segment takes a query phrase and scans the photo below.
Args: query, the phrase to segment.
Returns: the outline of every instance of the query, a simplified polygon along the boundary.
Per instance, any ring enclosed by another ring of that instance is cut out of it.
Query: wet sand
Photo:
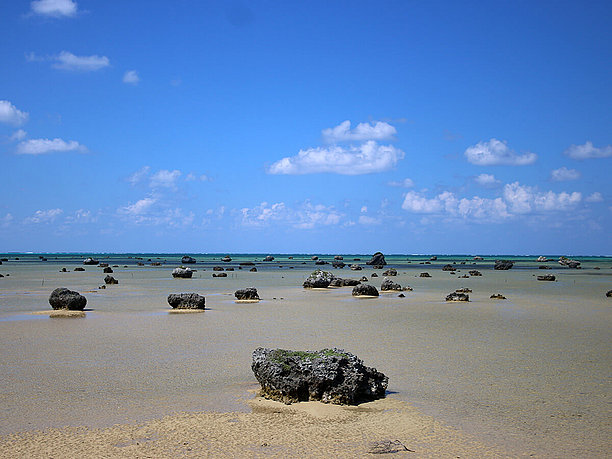
[[[185,431],[208,432],[207,423],[229,424],[224,419],[238,417],[253,428],[266,417],[248,404],[258,386],[250,369],[250,353],[258,346],[298,349],[345,348],[389,376],[389,399],[375,403],[402,403],[410,418],[406,423],[434,422],[454,435],[414,457],[447,457],[441,446],[478,443],[488,455],[503,451],[513,456],[564,457],[605,457],[611,449],[610,372],[612,365],[612,300],[604,296],[612,283],[610,263],[597,269],[544,271],[557,275],[558,282],[536,282],[537,269],[515,269],[501,272],[477,266],[483,277],[457,278],[473,266],[457,266],[463,271],[452,276],[437,266],[395,266],[400,274],[392,280],[415,289],[399,299],[397,291],[366,300],[352,297],[350,287],[306,291],[299,286],[314,266],[284,263],[285,267],[258,265],[258,272],[230,271],[227,278],[209,278],[211,269],[198,266],[193,279],[171,279],[171,266],[114,268],[119,284],[98,290],[104,276],[100,268],[87,266],[85,272],[59,272],[58,265],[4,263],[0,271],[12,274],[0,280],[0,383],[0,434],[73,426],[88,426],[88,431],[53,431],[36,437],[43,445],[55,435],[71,437],[111,448],[103,439],[139,430],[135,423],[149,422],[161,426],[159,418],[179,412],[191,412],[175,419],[200,419],[199,424]],[[84,293],[88,299],[86,318],[56,320],[33,312],[50,309],[46,300],[52,288],[64,286]],[[195,292],[205,295],[207,310],[200,314],[172,315],[165,299],[168,293]],[[317,418],[299,417],[293,412],[270,431],[312,421],[311,440],[317,440]],[[235,289],[256,286],[262,299],[259,303],[235,303]],[[445,303],[444,296],[460,287],[471,287],[470,303]],[[383,427],[367,435],[376,441],[396,423],[385,410],[376,417]],[[366,441],[346,440],[347,456],[366,454]],[[375,272],[370,268],[355,272],[322,266],[340,276],[356,278]],[[291,436],[277,442],[279,458],[289,450],[305,451],[302,446],[290,446]],[[229,455],[247,446],[238,439],[244,432],[218,453]],[[397,431],[397,438],[410,449],[418,443],[416,437]],[[168,456],[179,454],[172,435],[167,435]],[[202,437],[197,450],[220,448]],[[129,445],[109,455],[136,455]],[[252,455],[269,454],[272,449],[259,446]],[[492,300],[489,295],[500,292],[509,299]],[[101,432],[96,430],[118,423],[126,425]],[[340,438],[351,434],[334,424]],[[464,451],[462,457],[479,457],[484,454]],[[383,276],[370,281],[379,288]],[[416,277],[427,270],[433,278]],[[29,434],[17,442],[25,447]],[[314,445],[307,455],[318,454]],[[1,451],[13,451],[5,444]]]

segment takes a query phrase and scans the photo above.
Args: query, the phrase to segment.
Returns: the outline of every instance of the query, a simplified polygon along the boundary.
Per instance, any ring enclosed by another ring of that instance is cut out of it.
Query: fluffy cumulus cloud
[[[538,192],[534,187],[520,185],[518,181],[504,186],[503,195],[504,200],[508,203],[509,209],[516,214],[523,214],[541,211],[545,212],[554,211],[566,211],[575,208],[582,200],[582,194],[579,192],[566,193],[568,192],[555,193],[551,191],[545,192]]]
[[[501,182],[500,181],[496,179],[494,175],[490,174],[483,173],[474,178],[474,181],[478,184],[485,187],[492,187],[500,184]]]
[[[49,223],[55,221],[57,217],[63,213],[63,209],[56,208],[55,209],[43,210],[38,210],[31,216],[26,218],[24,222],[27,223],[32,223],[36,224],[43,223]]]
[[[564,166],[563,167],[551,171],[551,179],[554,181],[570,181],[579,179],[581,176],[580,172],[574,169],[569,169]]]
[[[136,70],[130,70],[126,71],[123,77],[123,82],[127,84],[137,85],[140,81],[140,78]]]
[[[87,151],[86,147],[73,140],[65,141],[59,138],[53,139],[32,139],[20,142],[17,146],[16,154],[37,155],[62,152],[85,152]]]
[[[332,146],[328,148],[313,148],[299,151],[298,155],[291,157],[286,157],[272,164],[267,172],[273,174],[286,174],[293,175],[319,173],[334,173],[346,175],[357,175],[387,171],[395,166],[404,156],[404,152],[390,145],[379,145],[374,141],[369,141],[357,146],[344,147],[340,146]]]
[[[365,215],[360,215],[358,219],[359,224],[366,226],[378,225],[383,224],[381,220],[374,217],[369,216]]]
[[[374,123],[360,123],[351,130],[351,122],[347,120],[335,127],[322,130],[323,140],[328,143],[361,141],[374,140],[385,140],[393,138],[397,131],[393,126],[385,122],[378,121]]]
[[[22,129],[19,129],[13,133],[10,137],[10,140],[13,141],[18,141],[23,140],[26,136],[27,138],[27,133],[26,131]]]
[[[585,198],[585,201],[591,203],[603,202],[604,199],[603,198],[602,194],[599,192],[595,192]]]
[[[34,14],[52,17],[74,17],[77,13],[77,2],[70,0],[36,0],[31,2],[31,10]]]
[[[162,187],[165,188],[176,189],[176,183],[180,176],[181,176],[181,172],[178,170],[168,171],[170,170],[161,170],[153,174],[150,178],[150,186],[153,188],[158,188]]]
[[[604,147],[599,148],[594,146],[589,140],[585,144],[581,145],[572,145],[564,151],[565,155],[573,159],[580,160],[597,158],[612,157],[612,145],[608,145]]]
[[[17,126],[21,125],[26,122],[28,117],[28,113],[20,110],[15,107],[12,103],[7,100],[0,100],[0,122],[9,124]]]
[[[502,165],[520,166],[533,164],[538,156],[534,153],[519,154],[509,148],[506,141],[501,141],[493,138],[486,142],[480,142],[475,145],[469,147],[465,150],[464,155],[470,163],[481,166]]]
[[[132,204],[119,208],[118,211],[121,214],[137,217],[141,217],[146,214],[150,211],[157,201],[157,199],[152,197],[148,197],[140,200]]]
[[[342,216],[333,206],[327,206],[320,204],[313,204],[309,202],[305,202],[295,208],[291,208],[287,206],[282,202],[271,204],[264,202],[252,208],[244,208],[240,210],[241,223],[245,226],[256,227],[262,227],[274,222],[279,222],[298,229],[311,229],[324,226],[337,225],[340,223]]]

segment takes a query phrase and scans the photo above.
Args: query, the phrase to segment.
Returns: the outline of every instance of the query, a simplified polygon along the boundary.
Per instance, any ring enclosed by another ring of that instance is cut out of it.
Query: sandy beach
[[[1,265],[0,294],[1,385],[0,450],[3,457],[230,457],[367,457],[375,442],[398,441],[410,450],[394,454],[399,457],[605,457],[610,452],[611,299],[604,297],[612,278],[611,259],[586,261],[582,270],[569,270],[550,264],[557,282],[537,282],[534,276],[542,273],[532,260],[519,260],[511,271],[493,271],[491,259],[463,266],[464,258],[440,260],[429,266],[416,257],[390,257],[389,264],[399,271],[392,281],[414,288],[401,299],[395,291],[376,298],[352,298],[350,287],[304,290],[300,284],[315,267],[308,257],[257,264],[258,272],[239,271],[237,259],[226,279],[209,276],[218,259],[197,263],[193,279],[173,279],[170,275],[175,259],[159,266],[137,266],[135,260],[109,259],[119,284],[99,290],[103,277],[101,268],[87,265],[85,272],[75,272],[80,260],[10,261]],[[251,352],[258,346],[298,349],[345,348],[390,377],[388,398],[354,407],[329,406],[316,402],[287,405],[255,398],[258,385],[250,369]],[[47,299],[51,290],[59,285],[82,292],[89,299],[84,318],[50,319]],[[165,299],[169,293],[196,292],[206,296],[206,310],[199,314],[173,314]],[[383,273],[361,263],[363,271],[326,269],[341,277],[367,277],[379,288]],[[260,303],[235,302],[234,290],[252,286],[258,288]],[[469,303],[443,301],[447,294],[463,286],[472,289]],[[440,269],[448,262],[455,262],[459,271],[453,275]],[[481,270],[482,277],[457,278],[471,269]],[[492,293],[502,293],[508,300],[489,299]],[[426,270],[432,278],[418,277]]]

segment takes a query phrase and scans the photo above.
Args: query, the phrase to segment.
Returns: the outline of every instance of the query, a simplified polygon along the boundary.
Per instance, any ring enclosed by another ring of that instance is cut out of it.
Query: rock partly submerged
[[[373,254],[370,260],[366,262],[367,265],[382,266],[387,264],[384,255],[380,252],[375,252],[377,253]]]
[[[61,310],[82,311],[85,307],[87,303],[87,299],[82,295],[76,291],[72,291],[66,288],[55,288],[50,295],[48,300],[51,306],[55,310]]]
[[[181,262],[183,264],[194,264],[196,263],[196,259],[190,256],[186,255],[182,257]]]
[[[354,405],[385,397],[389,378],[374,368],[366,367],[358,357],[341,349],[325,349],[313,352],[296,351],[277,349],[258,348],[253,352],[252,369],[261,387],[260,396],[288,404],[296,402],[313,400],[329,403],[345,405]]]
[[[190,268],[186,268],[181,266],[176,268],[172,271],[172,276],[175,278],[191,278],[193,274],[193,272]]]
[[[234,295],[238,301],[259,301],[260,299],[256,288],[252,287],[241,289],[235,291]]]
[[[538,275],[537,278],[538,281],[554,281],[556,280],[556,276],[551,274],[546,274],[548,275]]]
[[[318,269],[311,273],[307,279],[303,283],[303,288],[327,288],[335,277],[332,273]]]
[[[507,260],[496,260],[495,262],[494,269],[497,270],[508,270],[512,268],[514,264],[514,262]]]
[[[449,302],[468,302],[469,300],[469,295],[466,293],[455,292],[448,294],[446,297],[446,301]]]
[[[176,309],[205,310],[205,297],[196,293],[182,293],[180,294],[172,294],[168,295],[167,299],[168,303],[172,308]]]
[[[352,296],[378,297],[379,293],[377,289],[372,285],[370,284],[359,284],[353,288],[352,292]]]

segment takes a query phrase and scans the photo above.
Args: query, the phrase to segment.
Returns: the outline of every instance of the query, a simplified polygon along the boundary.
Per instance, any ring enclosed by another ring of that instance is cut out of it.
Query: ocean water
[[[84,266],[85,272],[74,272],[87,254],[3,254],[0,284],[0,433],[70,425],[102,426],[120,422],[136,422],[180,411],[216,410],[249,410],[244,403],[258,387],[250,369],[251,352],[258,346],[310,349],[340,347],[354,353],[389,376],[389,395],[414,404],[423,412],[518,455],[536,454],[547,457],[603,457],[610,451],[612,434],[612,299],[604,295],[612,286],[612,257],[578,257],[583,269],[571,270],[549,261],[550,270],[540,270],[534,257],[486,256],[476,262],[472,256],[441,256],[427,264],[430,256],[400,255],[386,256],[387,263],[399,271],[395,281],[415,289],[403,298],[388,292],[375,299],[353,299],[350,287],[324,290],[304,290],[300,284],[314,268],[326,269],[341,277],[366,277],[379,288],[383,272],[365,265],[370,255],[344,255],[345,264],[361,264],[363,271],[335,270],[329,265],[315,266],[310,254],[276,255],[273,262],[261,262],[266,254],[232,254],[230,264],[219,261],[224,254],[192,254],[198,261],[193,279],[172,279],[171,272],[184,254],[95,254],[96,258],[111,265],[120,284],[99,290],[105,276],[99,266]],[[81,291],[88,299],[86,319],[53,319],[32,312],[49,310],[48,294],[59,286]],[[192,291],[205,295],[208,309],[201,314],[168,315],[167,294]],[[256,286],[263,300],[256,304],[237,304],[232,300],[235,289]],[[445,303],[445,295],[461,287],[471,287],[470,303]],[[508,271],[493,271],[494,260],[513,259],[516,266]],[[212,266],[233,267],[226,278],[212,278]],[[546,273],[556,274],[557,282],[538,282],[534,276]],[[482,272],[482,277],[458,278],[473,268]],[[239,262],[254,262],[259,272],[249,273],[250,265],[240,269]],[[440,269],[449,262],[460,271],[453,275]],[[490,300],[492,293],[502,293],[508,300]],[[432,278],[417,277],[426,270]],[[331,262],[334,255],[318,255]]]

